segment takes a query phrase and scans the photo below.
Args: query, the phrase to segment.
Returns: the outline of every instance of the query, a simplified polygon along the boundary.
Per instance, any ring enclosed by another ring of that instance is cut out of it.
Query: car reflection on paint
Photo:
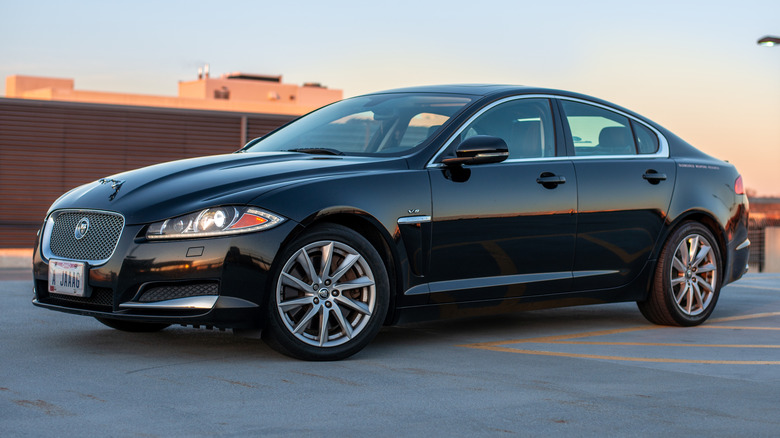
[[[170,162],[118,174],[71,190],[50,206],[34,255],[35,306],[94,317],[110,327],[128,331],[157,331],[173,324],[261,330],[271,346],[286,354],[309,361],[346,358],[364,348],[384,324],[589,303],[636,301],[644,317],[657,324],[688,326],[702,323],[712,313],[722,286],[741,277],[746,270],[748,201],[735,166],[704,154],[659,125],[624,108],[581,94],[539,88],[477,85],[419,87],[360,96],[324,107],[246,145],[237,153]],[[81,287],[59,288],[55,281],[69,275],[84,278]]]

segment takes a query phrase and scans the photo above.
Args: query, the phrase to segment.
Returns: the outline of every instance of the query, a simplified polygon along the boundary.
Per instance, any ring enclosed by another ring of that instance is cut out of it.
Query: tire
[[[652,287],[648,299],[637,303],[642,314],[651,322],[661,325],[684,326],[694,326],[703,323],[711,314],[717,302],[722,282],[722,269],[721,252],[717,240],[709,229],[697,222],[685,222],[674,231],[665,244],[657,264]]]
[[[363,349],[376,335],[384,321],[389,305],[389,284],[386,267],[376,249],[363,237],[353,230],[339,225],[329,224],[315,227],[286,246],[277,261],[270,284],[266,310],[267,324],[263,334],[268,344],[279,352],[300,359],[317,361],[345,359]]]
[[[114,329],[127,332],[142,333],[158,332],[170,326],[170,324],[160,323],[152,323],[138,322],[105,318],[100,318],[96,317],[97,320],[103,324]]]

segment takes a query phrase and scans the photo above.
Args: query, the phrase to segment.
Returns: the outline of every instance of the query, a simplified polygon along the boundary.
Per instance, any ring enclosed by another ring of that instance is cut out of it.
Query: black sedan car
[[[125,331],[156,331],[173,324],[240,329],[260,329],[274,349],[309,361],[346,358],[364,348],[384,324],[594,303],[636,301],[642,314],[654,324],[689,326],[703,323],[713,311],[721,288],[746,273],[749,241],[747,237],[748,202],[739,173],[732,165],[702,153],[667,130],[638,114],[598,99],[564,91],[518,86],[464,85],[400,89],[342,100],[302,117],[233,153],[171,162],[114,175],[71,190],[53,203],[42,226],[34,256],[35,306],[94,317],[106,325]]]

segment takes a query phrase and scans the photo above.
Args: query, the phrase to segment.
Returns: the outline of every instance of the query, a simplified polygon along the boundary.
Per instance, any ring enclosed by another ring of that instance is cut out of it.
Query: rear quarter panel
[[[735,255],[734,249],[747,238],[747,197],[735,193],[734,184],[739,175],[735,167],[729,163],[705,156],[706,157],[682,157],[675,160],[678,167],[677,180],[668,216],[669,227],[667,231],[667,236],[678,225],[688,219],[700,221],[709,226],[718,239],[721,249],[724,267],[724,285],[739,278],[744,271],[744,263],[740,264]],[[664,238],[656,251],[656,258],[663,246]]]

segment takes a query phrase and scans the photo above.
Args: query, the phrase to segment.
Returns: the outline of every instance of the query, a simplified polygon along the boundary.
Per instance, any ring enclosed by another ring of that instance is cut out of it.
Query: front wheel
[[[387,314],[389,303],[389,284],[387,270],[378,252],[365,238],[353,230],[339,225],[330,224],[319,226],[304,234],[285,248],[274,271],[273,285],[269,292],[267,311],[268,326],[265,332],[269,345],[287,355],[306,360],[339,360],[355,354],[367,345],[377,334]]]
[[[641,313],[651,322],[662,325],[692,326],[700,324],[710,316],[718,300],[721,283],[721,254],[717,240],[709,230],[698,222],[686,222],[674,231],[665,244],[657,265],[652,289],[647,300],[637,303]]]

